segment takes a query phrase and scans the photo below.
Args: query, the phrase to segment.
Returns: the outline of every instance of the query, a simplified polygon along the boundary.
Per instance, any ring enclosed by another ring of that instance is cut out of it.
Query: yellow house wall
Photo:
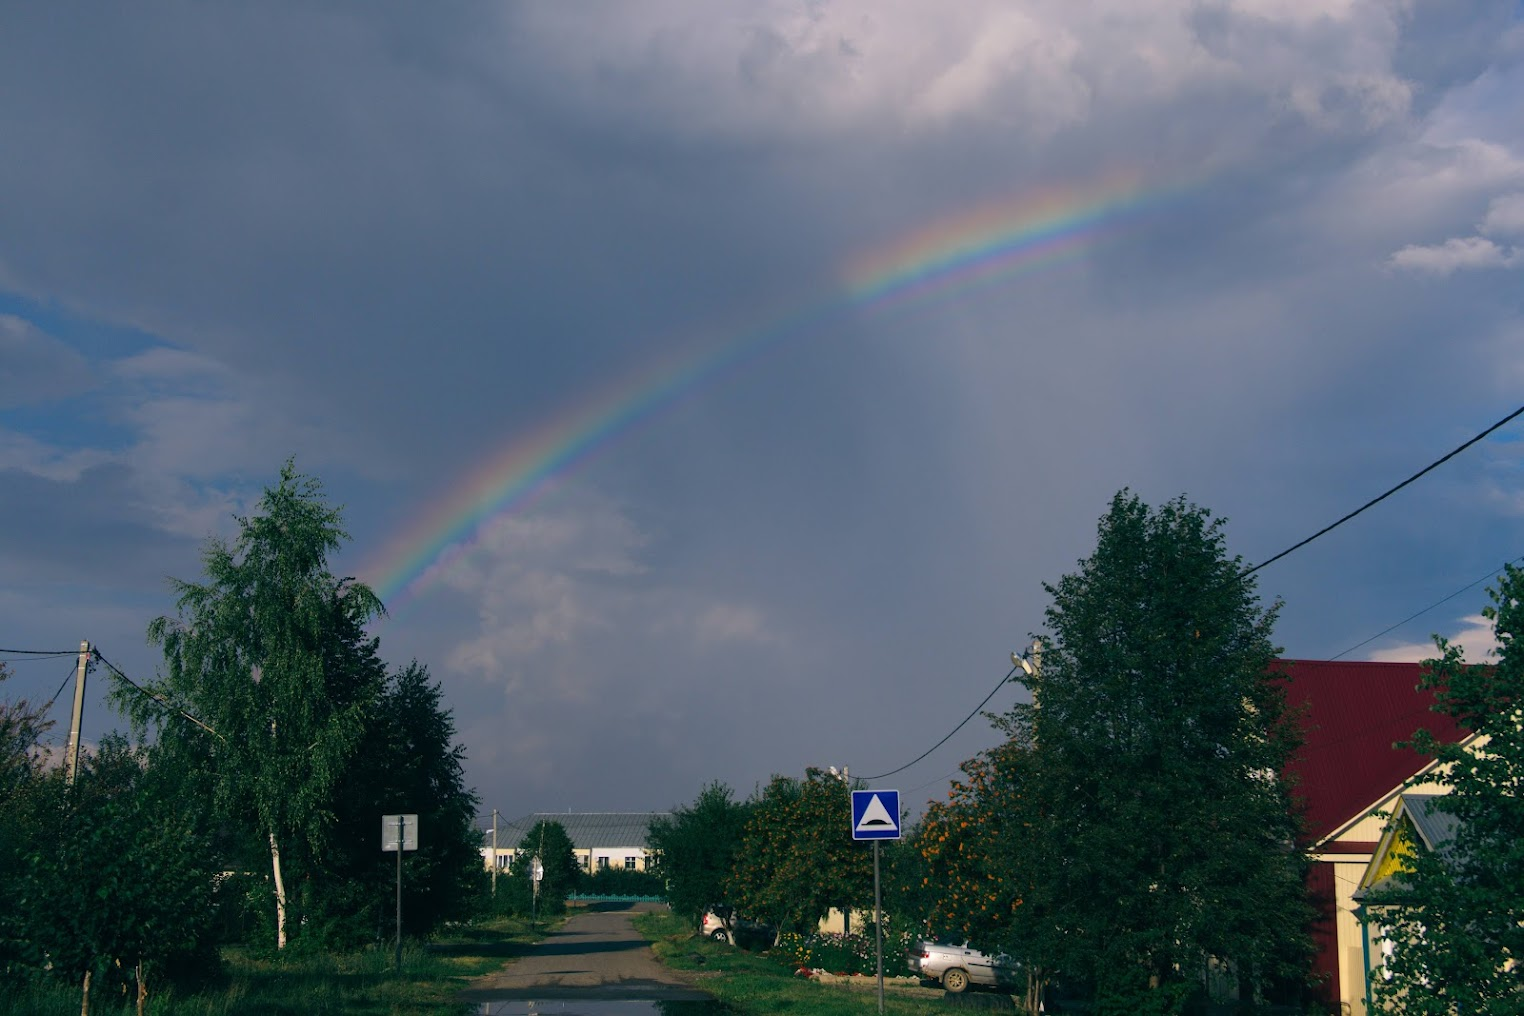
[[[1368,862],[1369,854],[1365,861],[1346,863],[1336,863],[1334,879],[1337,908],[1335,925],[1338,939],[1340,999],[1348,1005],[1350,1016],[1367,1016],[1364,995],[1365,984],[1364,951],[1361,925],[1355,915],[1353,894],[1358,887]]]

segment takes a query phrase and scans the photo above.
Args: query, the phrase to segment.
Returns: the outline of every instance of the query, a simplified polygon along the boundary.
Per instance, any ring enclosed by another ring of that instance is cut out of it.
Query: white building
[[[571,840],[574,851],[584,871],[591,872],[613,868],[640,871],[646,870],[650,854],[647,836],[651,820],[670,816],[665,812],[567,812],[563,813],[534,813],[506,822],[499,821],[497,836],[498,849],[494,860],[490,829],[482,853],[484,865],[490,870],[495,863],[500,870],[511,871],[518,846],[540,821],[555,822],[561,825]]]

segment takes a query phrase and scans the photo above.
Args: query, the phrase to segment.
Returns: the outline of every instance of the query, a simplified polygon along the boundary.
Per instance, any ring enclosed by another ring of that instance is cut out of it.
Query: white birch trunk
[[[278,949],[284,949],[287,942],[286,931],[286,899],[281,866],[280,853],[275,834],[271,830],[269,837],[276,897],[277,943]]]

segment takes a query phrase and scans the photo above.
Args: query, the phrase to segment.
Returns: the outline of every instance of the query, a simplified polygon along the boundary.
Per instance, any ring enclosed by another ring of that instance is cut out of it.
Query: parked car
[[[746,940],[771,940],[774,936],[774,930],[772,926],[736,915],[732,907],[724,904],[715,904],[706,909],[701,922],[701,934],[714,940],[735,944],[732,938],[732,931],[736,937]]]
[[[962,993],[972,985],[999,987],[1015,985],[1020,971],[1013,957],[1003,953],[992,956],[971,947],[966,943],[925,940],[912,945],[907,957],[911,971],[922,979],[938,981],[947,992]]]

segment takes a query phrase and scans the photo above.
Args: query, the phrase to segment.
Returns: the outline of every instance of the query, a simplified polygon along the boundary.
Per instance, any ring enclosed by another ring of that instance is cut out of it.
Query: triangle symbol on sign
[[[876,793],[869,802],[856,826],[856,831],[864,831],[876,829],[897,829],[897,822],[892,818]]]

